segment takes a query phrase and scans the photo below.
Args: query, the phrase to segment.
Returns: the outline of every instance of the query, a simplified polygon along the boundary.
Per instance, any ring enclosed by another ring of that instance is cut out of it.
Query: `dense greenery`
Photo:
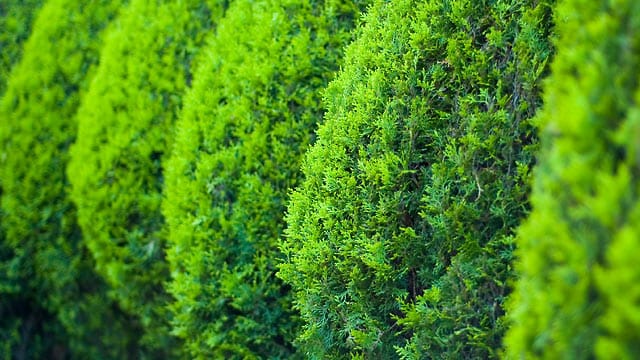
[[[320,91],[338,67],[342,48],[350,37],[349,32],[365,2],[339,1],[270,0],[260,1],[236,0],[230,7],[206,53],[207,57],[197,73],[193,90],[188,95],[183,113],[178,125],[175,149],[168,167],[165,212],[171,229],[169,255],[173,278],[170,289],[176,300],[172,307],[176,334],[184,338],[193,356],[220,358],[288,358],[293,356],[292,340],[299,324],[292,309],[287,288],[275,277],[276,265],[280,257],[276,244],[283,228],[283,213],[288,190],[298,182],[301,155],[308,145],[316,123],[322,116]]]
[[[50,322],[49,315],[35,305],[26,303],[25,298],[20,296],[20,274],[14,272],[11,266],[12,250],[5,241],[4,232],[0,226],[0,357],[7,358],[43,353],[43,348],[51,347],[50,343],[44,345],[40,337],[42,332],[49,331],[41,328]],[[21,57],[24,42],[29,34],[36,7],[40,5],[41,1],[5,1],[0,6],[0,61],[0,96],[4,93],[11,68]],[[34,323],[30,331],[24,331],[26,324],[30,321]],[[0,224],[2,221],[2,210],[0,206]],[[3,191],[0,186],[0,198]]]
[[[164,160],[169,152],[173,127],[183,94],[191,78],[191,68],[196,53],[222,11],[222,2],[133,0],[123,12],[106,38],[97,72],[78,112],[78,139],[71,152],[69,175],[73,187],[72,196],[78,207],[78,218],[87,245],[95,258],[98,272],[103,275],[111,287],[110,293],[128,313],[139,317],[145,329],[144,343],[167,356],[176,347],[168,329],[166,305],[168,298],[162,284],[170,278],[164,256],[165,229],[160,210]]]
[[[297,305],[306,323],[300,342],[316,358],[352,356],[366,358],[423,358],[427,353],[439,358],[495,358],[504,331],[502,303],[508,291],[507,281],[514,277],[510,269],[513,229],[525,214],[528,170],[533,160],[534,130],[530,120],[539,104],[539,80],[551,50],[547,38],[551,26],[550,3],[535,1],[481,1],[401,0],[392,2],[377,1],[366,17],[366,23],[358,32],[357,40],[347,49],[345,67],[326,92],[327,117],[318,132],[319,140],[306,155],[304,166],[305,182],[293,195],[287,218],[288,228],[283,250],[287,257],[280,274],[295,289]]]
[[[24,43],[30,33],[32,22],[35,15],[43,0],[3,0],[0,4],[0,96],[4,93],[6,86],[6,82],[12,67],[21,57]]]
[[[640,358],[640,276],[635,255],[640,248],[640,76],[640,2],[627,0],[193,0],[8,0],[0,2],[0,359],[154,359],[177,358],[252,359],[464,359],[507,358],[631,359]]]
[[[511,317],[513,326],[507,337],[507,357],[533,359],[581,358],[634,359],[640,357],[640,273],[636,256],[640,245],[640,80],[637,70],[640,63],[640,3],[631,0],[614,1],[565,0],[557,10],[558,54],[552,66],[553,73],[546,84],[543,110],[539,117],[542,144],[532,197],[533,211],[519,232],[518,243],[520,277],[512,301]]]
[[[136,325],[127,321],[106,298],[106,288],[93,271],[93,263],[87,251],[75,219],[75,210],[66,196],[68,181],[63,170],[68,158],[67,149],[76,136],[74,115],[97,60],[101,33],[121,4],[116,1],[51,0],[46,3],[35,21],[32,35],[26,43],[22,60],[13,68],[0,108],[0,179],[2,186],[2,230],[4,238],[0,247],[0,319],[3,358],[73,358],[126,357],[135,341]]]

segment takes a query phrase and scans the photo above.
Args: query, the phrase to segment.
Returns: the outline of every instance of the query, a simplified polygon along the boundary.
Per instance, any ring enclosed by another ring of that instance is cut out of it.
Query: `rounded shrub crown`
[[[319,91],[337,69],[342,49],[363,3],[359,1],[239,0],[232,3],[207,50],[206,57],[196,75],[193,89],[186,98],[184,110],[177,126],[177,136],[174,151],[168,166],[165,211],[170,228],[168,253],[172,272],[171,292],[176,299],[171,307],[175,315],[174,332],[185,339],[192,355],[219,358],[288,358],[293,356],[292,342],[298,323],[292,310],[287,288],[274,276],[279,257],[277,243],[282,231],[284,206],[288,190],[299,181],[300,156],[310,142],[315,124],[322,116]]]
[[[112,295],[127,312],[139,317],[145,330],[145,343],[160,350],[170,351],[172,341],[167,328],[166,297],[162,283],[169,279],[164,254],[164,220],[160,213],[161,191],[164,182],[163,163],[169,152],[175,118],[182,101],[182,95],[190,81],[193,58],[222,10],[221,1],[169,1],[133,0],[123,12],[106,38],[97,73],[78,113],[79,128],[77,141],[72,150],[72,159],[68,171],[73,186],[72,197],[78,208],[78,218],[87,244],[96,261],[97,270],[109,283]]]
[[[93,263],[84,246],[76,221],[74,208],[66,195],[69,187],[64,169],[68,159],[68,147],[75,140],[76,128],[74,116],[97,61],[102,31],[114,16],[122,2],[116,1],[49,0],[43,7],[34,23],[32,34],[26,43],[22,60],[13,68],[0,108],[0,181],[2,188],[2,229],[4,236],[1,253],[2,269],[0,292],[0,321],[4,323],[12,316],[17,316],[10,331],[1,331],[4,336],[21,338],[16,346],[5,345],[2,350],[10,358],[45,358],[68,357],[77,358],[126,357],[134,340],[135,326],[122,318],[117,307],[106,299],[105,287],[93,271]],[[32,336],[31,331],[41,331]]]
[[[517,270],[520,276],[511,300],[510,315],[513,324],[506,338],[507,357],[517,359],[599,358],[608,359],[634,359],[640,357],[640,269],[636,258],[640,242],[640,78],[637,73],[640,63],[640,3],[631,0],[609,1],[564,0],[557,8],[558,53],[545,88],[543,110],[538,118],[542,147],[534,174],[531,215],[519,230]]]
[[[286,259],[278,275],[293,287],[296,303],[306,324],[298,341],[315,358],[496,358],[503,331],[503,301],[509,290],[506,282],[514,278],[511,270],[513,229],[526,212],[527,180],[535,142],[535,130],[530,120],[539,104],[539,81],[549,55],[550,1],[401,0],[376,2],[367,15],[354,43],[347,48],[344,68],[325,93],[326,117],[318,132],[318,142],[307,152],[303,167],[305,180],[292,196],[286,220],[288,225],[282,247]]]

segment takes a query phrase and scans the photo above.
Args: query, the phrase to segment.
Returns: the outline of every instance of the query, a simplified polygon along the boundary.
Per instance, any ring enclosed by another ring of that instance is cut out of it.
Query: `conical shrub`
[[[545,1],[400,0],[374,2],[354,42],[347,49],[344,67],[325,93],[327,113],[318,131],[318,140],[306,154],[303,167],[305,180],[293,194],[288,208],[286,237],[281,248],[286,258],[279,275],[294,288],[296,306],[300,309],[306,327],[298,340],[312,358],[496,358],[504,332],[503,303],[515,274],[511,269],[514,229],[527,210],[528,178],[536,142],[535,128],[530,120],[541,103],[539,84],[550,55],[551,1]]]

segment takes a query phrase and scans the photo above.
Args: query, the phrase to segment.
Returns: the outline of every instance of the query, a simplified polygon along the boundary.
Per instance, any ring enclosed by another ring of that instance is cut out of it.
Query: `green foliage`
[[[184,339],[193,357],[230,358],[287,358],[294,356],[292,344],[299,323],[292,309],[288,288],[275,276],[276,265],[281,257],[276,244],[284,226],[283,215],[288,189],[298,183],[301,154],[308,147],[316,122],[322,117],[319,90],[325,86],[340,62],[341,48],[350,38],[349,31],[365,2],[356,1],[238,0],[231,5],[206,53],[206,58],[196,75],[194,87],[185,100],[185,108],[178,123],[175,148],[167,169],[166,199],[164,209],[170,229],[168,253],[173,279],[169,288],[175,298],[173,305],[175,333]]]
[[[496,357],[504,331],[503,300],[509,291],[514,229],[527,210],[528,177],[537,138],[530,120],[540,103],[539,82],[551,50],[548,38],[551,25],[550,1],[403,0],[378,2],[371,8],[355,42],[347,48],[344,68],[326,91],[327,115],[318,132],[318,142],[308,151],[303,166],[305,181],[294,193],[288,209],[286,237],[281,248],[286,258],[279,274],[295,290],[295,302],[306,324],[299,342],[313,358],[491,358]]]
[[[43,344],[41,337],[47,330],[38,328],[38,324],[49,324],[51,316],[34,304],[29,304],[28,300],[19,295],[20,285],[18,279],[20,275],[13,273],[16,269],[11,267],[12,250],[5,241],[3,230],[0,224],[0,358],[7,359],[17,357],[34,358],[52,348],[51,342]],[[21,59],[23,45],[30,32],[33,18],[41,2],[40,0],[22,1],[7,0],[0,3],[0,96],[4,93],[11,68]],[[2,211],[0,207],[0,223],[2,220]],[[0,187],[0,199],[3,194]]]
[[[165,306],[168,297],[162,284],[170,278],[164,256],[164,222],[160,210],[163,181],[163,162],[169,152],[175,118],[191,76],[190,70],[194,56],[223,9],[222,1],[177,1],[133,0],[117,20],[115,25],[106,37],[100,60],[100,65],[78,113],[78,139],[71,151],[71,161],[68,171],[72,186],[72,197],[78,208],[78,219],[88,247],[95,258],[98,272],[106,279],[111,288],[110,293],[127,312],[139,317],[145,330],[144,343],[167,356],[177,347],[168,330],[168,316]]]
[[[636,257],[640,244],[640,100],[640,84],[637,70],[640,65],[640,3],[632,0],[608,1],[566,0],[557,9],[558,54],[552,65],[552,74],[545,86],[544,108],[539,117],[542,148],[534,174],[531,214],[519,231],[517,268],[520,277],[511,300],[510,315],[513,324],[506,338],[507,358],[586,359],[590,358],[635,359],[640,357],[640,271]]]
[[[43,0],[3,0],[0,4],[0,96],[4,93],[6,86],[6,82],[9,76],[11,68],[21,58],[23,45],[31,31],[31,24]]]
[[[2,356],[6,358],[123,358],[129,353],[128,348],[135,340],[135,327],[120,316],[118,309],[105,298],[105,287],[93,272],[93,263],[83,244],[75,219],[75,210],[66,196],[68,185],[64,170],[68,157],[67,149],[75,137],[74,114],[97,59],[101,31],[113,16],[120,5],[119,1],[50,0],[43,7],[34,23],[32,34],[26,43],[22,59],[13,69],[0,108],[0,179],[2,186],[2,231],[4,236],[0,245],[0,334]],[[129,334],[123,326],[133,330]]]

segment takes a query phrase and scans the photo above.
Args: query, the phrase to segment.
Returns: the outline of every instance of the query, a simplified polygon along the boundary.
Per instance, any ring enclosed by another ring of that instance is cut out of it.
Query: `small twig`
[[[478,176],[477,172],[475,169],[473,172],[476,182],[476,184],[478,189],[478,193],[476,198],[475,201],[478,201],[481,195],[483,190],[482,190]]]

